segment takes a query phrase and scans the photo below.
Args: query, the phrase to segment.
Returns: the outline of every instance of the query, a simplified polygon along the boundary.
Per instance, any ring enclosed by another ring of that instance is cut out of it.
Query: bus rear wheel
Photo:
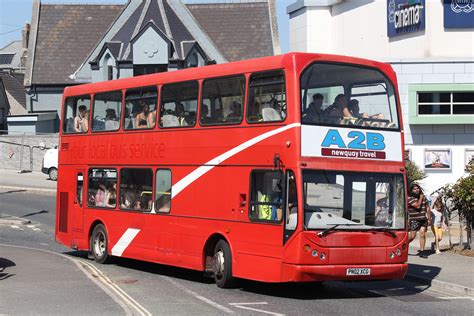
[[[110,259],[107,249],[108,249],[108,241],[107,234],[105,228],[102,224],[95,225],[95,227],[91,235],[90,244],[90,249],[95,261],[98,263],[107,263]]]
[[[229,246],[227,242],[223,240],[219,240],[216,245],[214,251],[214,277],[216,284],[219,288],[232,288],[235,284],[235,279],[232,275],[232,255]]]

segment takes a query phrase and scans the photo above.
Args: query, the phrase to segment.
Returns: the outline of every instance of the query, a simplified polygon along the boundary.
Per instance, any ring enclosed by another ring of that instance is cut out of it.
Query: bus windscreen
[[[405,198],[403,176],[399,174],[365,173],[306,170],[303,174],[304,205],[305,225],[306,229],[326,229],[337,224],[342,229],[369,229],[376,228],[405,229]]]

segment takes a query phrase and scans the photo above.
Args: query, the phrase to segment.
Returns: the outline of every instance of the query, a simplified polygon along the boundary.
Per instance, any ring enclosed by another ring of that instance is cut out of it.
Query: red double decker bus
[[[56,240],[71,248],[90,251],[97,262],[104,263],[113,256],[132,258],[198,270],[213,272],[218,287],[229,287],[239,278],[271,282],[389,279],[402,278],[407,270],[407,236],[402,122],[395,74],[389,65],[368,60],[330,55],[292,53],[284,55],[149,75],[65,88],[60,145],[57,201]]]

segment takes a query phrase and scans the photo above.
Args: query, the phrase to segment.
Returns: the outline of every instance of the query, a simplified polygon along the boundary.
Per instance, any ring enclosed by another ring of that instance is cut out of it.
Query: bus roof
[[[128,88],[154,85],[164,83],[178,82],[224,76],[235,74],[261,71],[274,69],[285,68],[292,64],[306,65],[315,61],[338,62],[377,68],[390,77],[394,74],[393,70],[389,64],[361,58],[339,55],[293,52],[291,53],[233,62],[184,69],[175,71],[158,73],[95,83],[90,83],[66,87],[64,91],[64,96],[69,96],[85,94],[103,91],[118,90]]]

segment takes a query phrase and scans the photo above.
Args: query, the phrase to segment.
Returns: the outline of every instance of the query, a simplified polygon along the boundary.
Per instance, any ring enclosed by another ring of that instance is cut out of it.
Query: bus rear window
[[[394,86],[379,70],[350,65],[321,63],[315,63],[306,69],[301,76],[301,119],[303,124],[328,125],[352,125],[370,128],[377,128],[398,129],[399,124]]]

